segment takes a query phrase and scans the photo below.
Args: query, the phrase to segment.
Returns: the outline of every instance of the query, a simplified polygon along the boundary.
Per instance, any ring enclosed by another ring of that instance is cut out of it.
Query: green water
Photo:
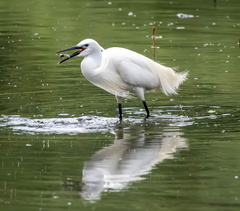
[[[239,40],[240,36],[240,4],[238,0],[228,0],[216,1],[216,5],[211,1],[161,1],[76,1],[23,1],[5,0],[0,2],[0,54],[1,58],[0,71],[0,210],[120,210],[149,211],[162,210],[237,211],[240,207],[240,128],[239,102],[240,56]],[[104,48],[115,46],[128,48],[153,59],[154,51],[151,38],[153,25],[156,29],[156,60],[166,66],[178,68],[179,71],[189,70],[189,78],[180,88],[178,96],[165,96],[160,92],[146,93],[146,100],[152,115],[146,121],[142,103],[137,99],[125,100],[123,104],[124,121],[120,123],[117,117],[118,113],[115,97],[89,83],[82,75],[79,68],[80,58],[74,58],[61,65],[56,64],[61,60],[54,52],[74,45],[86,38],[96,39]]]

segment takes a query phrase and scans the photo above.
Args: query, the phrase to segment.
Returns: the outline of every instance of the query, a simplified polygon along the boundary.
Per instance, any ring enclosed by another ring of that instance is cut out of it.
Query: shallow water
[[[1,59],[0,78],[1,89],[0,101],[0,210],[179,210],[231,210],[240,210],[240,182],[239,151],[240,147],[239,68],[240,55],[239,51],[240,5],[237,0],[215,1],[202,1],[198,3],[190,1],[80,1],[31,1],[18,2],[12,0],[0,2],[1,13],[0,52]],[[54,52],[76,44],[81,40],[89,37],[95,39],[105,48],[116,46],[129,48],[153,59],[154,51],[157,61],[167,66],[176,67],[177,71],[189,70],[189,78],[181,87],[178,95],[165,97],[159,92],[152,92],[145,95],[151,112],[151,117],[147,119],[141,102],[137,99],[125,100],[123,104],[124,120],[119,122],[115,97],[87,82],[79,70],[80,59],[72,59],[61,65],[56,64],[61,60]],[[151,38],[153,25],[155,26],[157,39],[153,49]]]

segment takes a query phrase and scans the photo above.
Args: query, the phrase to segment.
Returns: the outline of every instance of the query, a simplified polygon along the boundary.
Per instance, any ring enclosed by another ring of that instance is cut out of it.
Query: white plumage
[[[119,107],[119,117],[122,118],[122,97],[131,97],[131,94],[134,94],[142,100],[147,113],[148,118],[150,113],[145,101],[144,92],[147,91],[159,89],[166,95],[177,94],[177,90],[180,84],[187,79],[187,72],[179,73],[176,72],[171,68],[162,65],[142,55],[130,50],[124,48],[114,47],[104,50],[94,39],[85,39],[75,46],[64,50],[58,51],[57,53],[75,49],[79,50],[60,62],[61,63],[75,56],[84,57],[84,58],[81,64],[81,69],[84,76],[93,84],[115,95],[117,99]]]

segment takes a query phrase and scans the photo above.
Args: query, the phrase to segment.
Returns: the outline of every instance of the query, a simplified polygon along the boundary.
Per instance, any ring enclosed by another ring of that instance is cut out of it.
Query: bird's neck
[[[81,64],[82,73],[83,73],[85,77],[88,76],[90,76],[98,74],[101,70],[102,69],[101,66],[104,59],[103,60],[103,55],[101,51],[97,52],[95,52],[85,57]]]
[[[102,59],[102,55],[101,52],[95,52],[85,57],[82,63],[83,63],[84,70],[85,68],[90,69],[94,69],[98,68],[101,64]]]

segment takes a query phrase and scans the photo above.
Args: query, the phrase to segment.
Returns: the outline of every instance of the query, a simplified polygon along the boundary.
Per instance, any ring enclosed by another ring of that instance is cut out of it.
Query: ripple
[[[48,118],[32,118],[22,117],[19,115],[3,115],[0,118],[0,127],[10,129],[17,133],[22,133],[35,134],[39,133],[50,134],[70,134],[72,135],[82,133],[108,132],[110,132],[117,124],[121,124],[127,126],[131,125],[148,123],[157,124],[165,124],[173,126],[186,126],[192,123],[188,122],[189,119],[182,116],[178,116],[170,113],[165,114],[157,113],[152,113],[151,118],[147,119],[139,117],[136,117],[136,113],[128,118],[124,118],[124,119],[121,123],[118,118],[94,116],[70,117]]]
[[[178,106],[168,107],[167,108],[163,106],[164,107],[152,109],[151,118],[145,119],[142,115],[142,111],[134,108],[124,109],[124,113],[129,117],[124,119],[121,123],[117,117],[86,116],[78,117],[65,117],[71,115],[67,114],[62,114],[57,118],[44,118],[41,116],[36,116],[32,118],[24,117],[17,115],[2,115],[0,118],[0,128],[13,130],[16,133],[20,133],[37,134],[41,133],[46,134],[68,134],[73,135],[81,133],[110,132],[118,125],[120,124],[125,127],[138,124],[145,125],[150,125],[154,126],[158,125],[162,127],[183,127],[188,126],[199,123],[200,120],[203,123],[207,121],[217,119],[221,117],[229,116],[231,114],[224,112],[225,113],[219,112],[222,109],[215,106],[205,107],[198,107],[186,106],[183,108]],[[195,110],[202,109],[201,115]],[[189,117],[188,113],[191,115]]]
[[[11,129],[15,131],[20,131],[32,134],[40,133],[51,134],[75,134],[82,133],[101,132],[108,131],[118,122],[118,118],[112,118],[92,116],[87,116],[71,118],[37,118],[33,119],[19,116],[20,115],[13,115],[7,116],[3,115],[0,119],[0,127],[6,127]]]

